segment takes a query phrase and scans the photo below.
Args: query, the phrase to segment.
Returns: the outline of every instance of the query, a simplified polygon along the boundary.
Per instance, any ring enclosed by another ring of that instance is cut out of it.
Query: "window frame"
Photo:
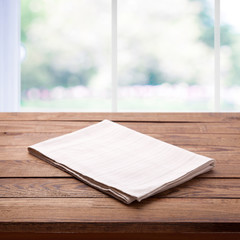
[[[21,8],[21,0],[0,0],[0,74],[0,112],[15,112],[20,110],[20,94],[21,90],[20,65],[20,48]],[[118,31],[117,25],[118,25],[117,17],[118,13],[118,0],[111,0],[111,27],[112,33],[111,38],[111,45],[112,49],[111,54],[111,65],[112,87],[111,112],[117,112],[118,102],[118,75],[117,71],[118,49],[117,39]],[[221,112],[220,102],[221,100],[220,91],[220,20],[220,0],[215,0],[214,3],[214,73],[214,112]]]
[[[20,18],[21,0],[0,0],[0,112],[16,112],[20,110],[20,82],[20,36]]]
[[[219,112],[221,111],[221,107],[220,102],[221,100],[220,91],[220,48],[221,39],[220,38],[220,0],[215,0],[214,5],[214,62],[215,60],[214,69],[214,110],[215,112]]]

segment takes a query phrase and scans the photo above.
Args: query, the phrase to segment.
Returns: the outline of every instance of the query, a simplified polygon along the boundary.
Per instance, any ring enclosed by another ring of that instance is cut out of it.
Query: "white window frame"
[[[118,98],[117,91],[118,87],[117,72],[117,55],[118,51],[117,42],[117,32],[118,34],[117,27],[117,10],[118,0],[113,0],[111,1],[112,7],[112,13],[111,11],[112,19],[112,61],[111,65],[112,64],[111,68],[112,74],[112,112],[117,112],[117,108],[118,104],[117,102]]]
[[[21,10],[20,0],[0,0],[0,112],[16,112],[20,110],[20,74],[20,8]]]
[[[214,7],[215,11],[214,15],[214,62],[215,60],[214,69],[214,110],[215,112],[219,112],[221,111],[220,102],[221,97],[220,94],[220,0],[215,0]]]
[[[20,69],[20,22],[21,0],[0,0],[0,112],[15,112],[20,110]],[[215,0],[214,5],[214,54],[215,61],[214,68],[214,112],[221,112],[220,103],[220,29],[220,0]],[[118,50],[117,43],[117,33],[118,35],[117,26],[118,0],[111,0],[112,30],[112,64],[111,68],[112,76],[112,112],[117,112],[118,100],[118,96],[117,92],[118,88],[117,57]]]

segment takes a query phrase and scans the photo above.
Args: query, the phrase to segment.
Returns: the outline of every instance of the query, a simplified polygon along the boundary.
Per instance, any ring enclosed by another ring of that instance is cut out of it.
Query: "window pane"
[[[110,73],[111,21],[111,0],[59,0],[55,1],[43,0],[22,0],[21,36],[22,40],[22,110],[25,111],[86,111],[109,111],[111,107],[110,94]]]
[[[119,64],[118,68],[119,78],[119,107],[120,111],[213,111],[214,57],[214,39],[213,0],[171,0],[167,1],[151,0],[122,0],[118,2],[119,16],[118,27],[119,49],[118,47]]]
[[[240,49],[240,27],[239,23],[240,19],[239,12],[240,2],[233,0],[222,0],[221,3],[221,87],[221,100],[222,98],[221,107],[222,111],[240,111]]]

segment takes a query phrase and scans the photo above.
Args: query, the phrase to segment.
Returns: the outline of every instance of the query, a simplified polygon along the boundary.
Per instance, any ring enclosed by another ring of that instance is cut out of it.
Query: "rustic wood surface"
[[[123,238],[140,239],[159,239],[160,233],[163,239],[204,239],[207,235],[212,239],[213,235],[218,239],[240,239],[240,113],[0,113],[0,235],[7,239],[13,239],[17,236],[21,239],[49,239],[48,232],[54,238],[60,239],[59,233],[71,233],[70,239],[79,239],[80,234],[87,239],[93,238],[106,239],[120,239],[122,233]],[[86,127],[104,119],[109,119],[136,130],[167,142],[216,159],[216,166],[214,170],[179,186],[156,195],[139,203],[135,202],[130,205],[126,205],[92,188],[73,178],[68,174],[34,157],[27,152],[27,146],[54,137]],[[37,233],[42,235],[37,237]]]

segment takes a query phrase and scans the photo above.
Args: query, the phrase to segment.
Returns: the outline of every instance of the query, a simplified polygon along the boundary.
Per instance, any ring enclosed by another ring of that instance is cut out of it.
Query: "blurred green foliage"
[[[61,15],[55,19],[51,19],[51,11],[48,10],[50,1],[30,0],[22,0],[21,33],[21,39],[26,51],[26,56],[22,65],[22,87],[23,97],[26,90],[33,87],[50,89],[56,86],[70,87],[80,85],[89,86],[95,84],[97,75],[101,75],[101,67],[110,63],[98,59],[102,56],[100,55],[105,51],[100,43],[93,47],[87,43],[93,41],[86,39],[81,43],[81,26],[88,25],[84,23],[88,13],[80,13],[81,9],[81,5],[79,5],[79,20],[74,18],[70,20],[71,11],[69,11],[69,18],[61,17]],[[144,52],[138,58],[138,62],[129,70],[123,70],[127,73],[120,76],[120,85],[157,85],[167,82],[171,84],[185,82],[189,84],[201,84],[202,79],[207,77],[199,77],[201,70],[198,66],[197,62],[191,66],[192,70],[189,75],[174,73],[171,69],[167,73],[165,65],[169,64],[167,58],[166,60],[159,58],[159,52],[153,50]],[[209,56],[213,54],[214,40],[214,24],[210,6],[207,0],[188,0],[189,4],[193,4],[197,2],[201,5],[197,14],[197,25],[192,25],[201,30],[198,39],[192,40],[196,46],[198,41],[204,44],[204,51],[208,52]],[[238,64],[240,57],[239,47],[234,42],[231,26],[225,24],[221,26],[221,45],[231,48],[231,69],[228,81],[229,85],[237,84],[237,80],[240,73],[240,68]],[[134,56],[137,48],[137,44],[128,42],[129,55]],[[181,73],[181,66],[176,65],[182,61],[177,59],[175,63],[171,63],[173,68],[178,68]],[[47,38],[53,28],[56,35],[53,39]],[[174,26],[179,23],[177,18],[172,20],[171,24]],[[184,48],[184,42],[180,42],[178,48]],[[109,30],[105,29],[101,29],[100,34]],[[95,35],[99,42],[102,36]],[[78,36],[74,39],[76,32],[79,32]],[[158,39],[164,45],[164,40]],[[102,51],[95,57],[97,51]],[[154,47],[154,43],[150,46],[146,48]],[[57,9],[55,14],[60,14]],[[181,58],[176,52],[176,57]],[[75,1],[76,4],[82,1]],[[55,20],[56,27],[53,26]],[[67,27],[70,31],[65,31]],[[160,16],[151,16],[155,18]],[[58,2],[53,3],[58,5]],[[98,20],[101,21],[101,16]],[[130,33],[133,30],[129,29]],[[136,38],[135,42],[139,41]]]
[[[234,32],[231,25],[225,23],[221,23],[220,30],[221,47],[225,47],[224,46],[228,47],[231,53],[229,59],[229,63],[228,63],[230,66],[228,70],[229,74],[225,75],[225,79],[224,84],[228,86],[230,86],[239,85],[240,67],[239,62],[240,64],[240,48],[239,44],[240,42],[240,38],[239,34],[235,33]],[[189,0],[192,1],[197,1],[201,3],[202,9],[198,14],[199,18],[200,23],[201,22],[203,29],[202,33],[199,39],[208,46],[212,48],[214,48],[214,22],[212,17],[210,17],[211,15],[209,4],[207,0]]]
[[[27,37],[28,28],[32,25],[34,21],[39,20],[43,20],[43,19],[45,16],[45,12],[43,11],[33,11],[31,8],[31,4],[32,0],[25,0],[21,1],[21,39],[22,43],[27,44],[28,38],[27,40],[28,35]]]
[[[200,21],[202,26],[202,31],[201,35],[199,39],[203,42],[208,46],[212,48],[214,48],[214,20],[212,16],[213,13],[210,11],[212,11],[207,0],[189,0],[192,1],[197,1],[201,3],[201,10],[198,15]],[[232,30],[230,25],[226,24],[221,24],[220,30],[221,46],[230,46],[232,43],[232,38],[231,34]]]
[[[94,61],[91,50],[85,48],[80,44],[74,44],[78,47],[75,49],[71,47],[72,43],[68,39],[67,34],[73,30],[68,25],[68,19],[61,18],[61,15],[56,13],[57,19],[51,19],[54,9],[53,7],[56,3],[43,0],[21,0],[21,39],[23,47],[25,48],[26,54],[22,64],[21,79],[22,96],[24,97],[26,90],[31,88],[50,89],[57,86],[69,87],[79,85],[88,85],[92,76],[97,73],[98,66]],[[87,64],[76,63],[76,59],[81,56]],[[75,62],[72,65],[78,65],[77,69],[71,69],[71,65],[70,61]],[[75,58],[71,59],[70,51],[74,51]],[[58,20],[55,25],[49,22],[54,20]],[[63,1],[58,3],[63,5]],[[76,31],[81,31],[81,29],[76,29]],[[66,65],[61,63],[65,61]],[[49,6],[53,6],[50,10]],[[74,25],[78,25],[76,21]]]

